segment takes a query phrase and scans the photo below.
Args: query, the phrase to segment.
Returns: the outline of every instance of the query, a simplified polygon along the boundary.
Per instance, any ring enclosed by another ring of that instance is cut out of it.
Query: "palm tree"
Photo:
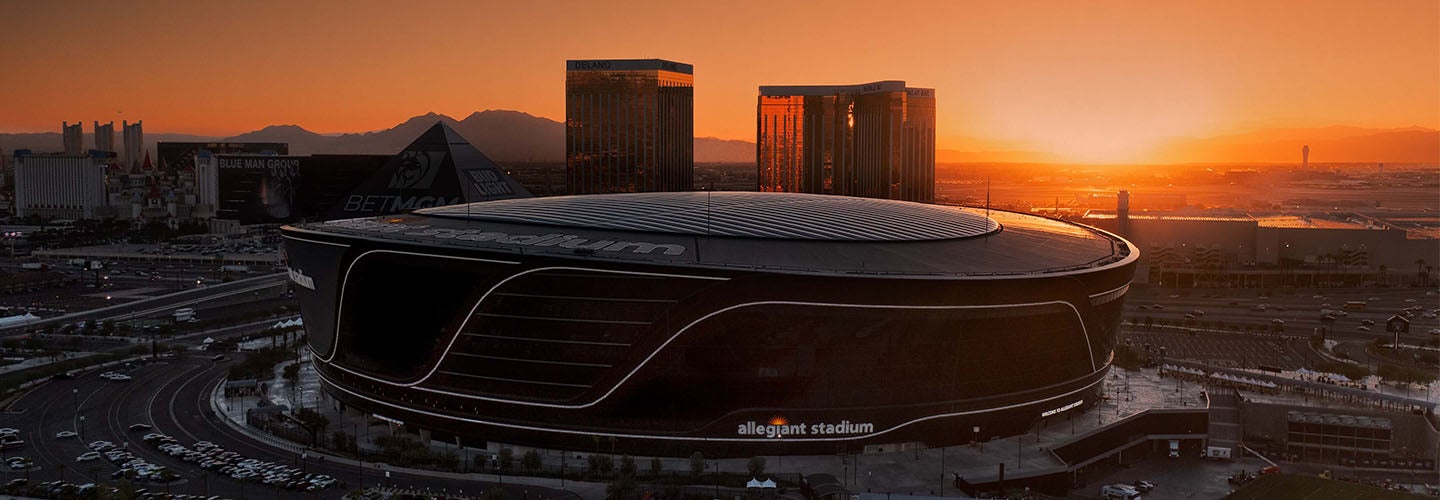
[[[1427,275],[1424,271],[1424,269],[1426,262],[1423,258],[1415,260],[1417,267],[1417,272],[1423,284],[1426,281]]]

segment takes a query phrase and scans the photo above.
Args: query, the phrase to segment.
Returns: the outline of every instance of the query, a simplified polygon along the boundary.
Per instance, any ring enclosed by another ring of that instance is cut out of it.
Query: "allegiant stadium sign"
[[[762,436],[768,438],[782,438],[792,436],[830,436],[866,434],[873,433],[875,428],[873,423],[859,423],[846,420],[833,423],[790,423],[786,420],[777,418],[765,423],[759,423],[752,421],[737,425],[737,434],[744,436]]]
[[[443,240],[451,239],[461,241],[486,242],[529,247],[552,247],[579,251],[648,254],[658,251],[666,255],[682,255],[686,249],[683,245],[582,238],[577,235],[554,233],[540,235],[532,234],[513,234],[482,229],[465,229],[443,228],[422,224],[384,223],[371,219],[350,219],[325,223],[348,229],[379,233],[397,233],[409,236],[426,237]]]

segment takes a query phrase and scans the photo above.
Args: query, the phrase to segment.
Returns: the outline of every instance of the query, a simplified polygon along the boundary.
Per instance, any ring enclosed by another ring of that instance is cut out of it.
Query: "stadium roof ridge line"
[[[404,235],[480,242],[492,242],[510,245],[545,247],[555,247],[580,251],[628,252],[639,254],[649,254],[657,250],[666,255],[678,256],[686,252],[686,247],[677,244],[608,240],[593,240],[576,235],[552,233],[542,235],[532,234],[513,234],[482,229],[439,228],[424,224],[384,223],[368,219],[353,219],[349,220],[335,221],[328,224],[355,230],[382,233],[400,233]]]

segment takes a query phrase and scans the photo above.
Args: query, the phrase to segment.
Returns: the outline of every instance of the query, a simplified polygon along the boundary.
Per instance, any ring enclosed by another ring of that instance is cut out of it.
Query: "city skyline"
[[[759,85],[802,83],[826,84],[900,77],[951,96],[937,112],[937,147],[944,149],[1031,149],[1078,161],[1138,161],[1164,138],[1214,136],[1257,128],[1350,125],[1375,128],[1440,127],[1440,71],[1431,63],[1440,53],[1437,3],[1418,1],[1369,5],[1336,1],[1309,3],[1139,5],[1125,2],[1078,5],[975,3],[929,6],[926,16],[870,20],[881,40],[865,53],[848,53],[842,65],[822,49],[854,36],[825,29],[828,19],[855,11],[841,4],[822,13],[791,6],[709,6],[689,15],[667,5],[521,7],[445,3],[409,14],[371,3],[338,10],[319,4],[228,13],[227,24],[166,23],[167,18],[217,16],[216,7],[94,6],[8,4],[0,39],[15,50],[5,59],[16,82],[0,99],[7,112],[0,132],[49,131],[61,119],[116,121],[141,118],[166,131],[224,135],[289,122],[323,133],[374,131],[424,111],[463,115],[477,109],[517,109],[559,121],[564,115],[563,79],[556,62],[591,57],[665,57],[697,65],[695,135],[737,140],[755,137],[749,105]],[[154,23],[168,30],[119,37],[80,29],[91,19],[108,24]],[[96,86],[80,75],[96,67],[112,68],[109,86]],[[617,35],[615,25],[643,21],[652,29]],[[258,61],[252,66],[219,65],[213,57]],[[96,43],[110,47],[92,54],[65,48]],[[445,19],[419,18],[444,8]],[[815,15],[813,24],[789,22]],[[766,57],[782,49],[788,57]]]

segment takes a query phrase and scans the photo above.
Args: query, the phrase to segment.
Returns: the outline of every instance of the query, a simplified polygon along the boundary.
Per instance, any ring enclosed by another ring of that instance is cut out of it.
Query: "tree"
[[[759,478],[765,474],[766,460],[763,456],[757,456],[750,458],[747,464],[747,468],[752,478]]]
[[[115,485],[114,489],[110,491],[107,497],[113,500],[132,500],[137,498],[134,486],[129,480],[122,479]]]
[[[513,448],[505,447],[499,451],[498,457],[500,470],[509,471],[513,468],[514,456]]]
[[[298,380],[299,374],[299,364],[290,364],[285,366],[282,372],[282,376],[284,379],[293,383]]]
[[[502,488],[492,488],[485,491],[482,495],[482,500],[509,500],[509,495],[507,491]]]
[[[702,473],[707,465],[706,459],[702,453],[697,451],[692,454],[689,458],[690,472],[692,476],[697,477]]]
[[[1153,327],[1154,323],[1154,318],[1150,316],[1146,315],[1143,320],[1146,327],[1149,328]]]
[[[116,324],[114,320],[105,320],[101,325],[101,334],[107,336],[113,336],[116,332]]]
[[[346,433],[342,431],[334,431],[331,436],[331,443],[333,448],[338,451],[355,453],[354,444],[354,440]]]
[[[661,474],[662,470],[662,464],[661,460],[657,457],[651,459],[650,464],[650,469],[649,471],[651,476],[657,477]]]
[[[1380,378],[1393,382],[1408,383],[1427,384],[1435,379],[1435,375],[1427,371],[1406,367],[1388,364],[1381,364],[1377,373]]]
[[[589,471],[593,474],[607,475],[614,470],[614,464],[613,457],[608,455],[592,454],[587,457],[588,461]]]
[[[295,417],[302,427],[303,427],[311,433],[312,443],[318,441],[319,434],[329,425],[329,419],[325,416],[317,411],[307,408],[303,408],[295,413]]]
[[[629,476],[633,477],[636,473],[638,469],[634,458],[629,455],[625,455],[621,457],[620,469],[620,473],[625,476]]]
[[[637,483],[633,477],[625,475],[621,476],[606,484],[606,500],[626,500],[634,497],[637,489]]]
[[[542,464],[540,455],[537,450],[531,449],[526,452],[522,457],[521,464],[525,470],[533,472],[539,470]]]

